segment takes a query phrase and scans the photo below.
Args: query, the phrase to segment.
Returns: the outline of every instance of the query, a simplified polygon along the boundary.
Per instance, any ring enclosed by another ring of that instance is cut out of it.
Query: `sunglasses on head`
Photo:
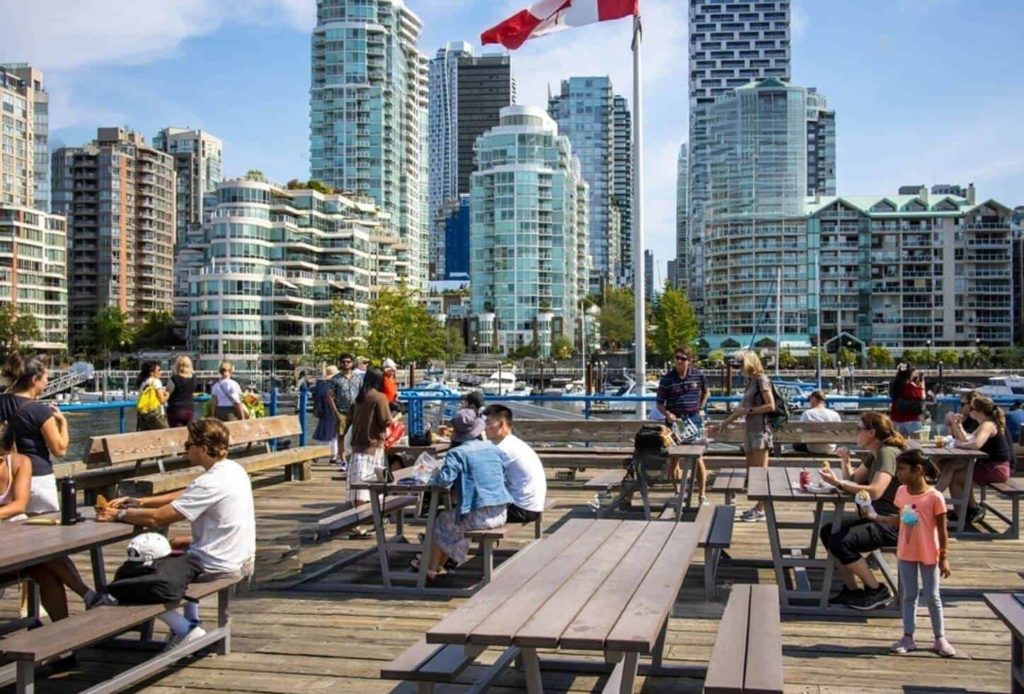
[[[187,450],[194,446],[200,445],[196,442],[192,441],[186,441],[184,444],[184,449]]]

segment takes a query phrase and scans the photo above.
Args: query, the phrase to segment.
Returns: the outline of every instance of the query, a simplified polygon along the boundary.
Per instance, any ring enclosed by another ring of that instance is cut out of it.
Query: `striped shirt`
[[[690,367],[685,377],[679,375],[675,368],[669,371],[660,378],[657,394],[657,403],[664,406],[667,411],[677,416],[692,415],[700,411],[702,401],[708,391],[707,378],[702,371],[694,367]]]

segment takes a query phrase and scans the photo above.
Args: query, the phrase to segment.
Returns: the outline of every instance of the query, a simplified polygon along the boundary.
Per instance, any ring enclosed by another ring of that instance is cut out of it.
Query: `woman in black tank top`
[[[168,423],[170,427],[183,427],[193,420],[194,414],[194,395],[197,388],[197,379],[194,375],[191,359],[187,356],[180,356],[174,362],[173,373],[169,380],[167,388],[169,397],[166,403]]]
[[[970,417],[979,423],[974,433],[966,436],[957,433],[956,447],[982,451],[987,456],[976,461],[972,479],[974,487],[1004,481],[1010,478],[1013,452],[1006,434],[1005,415],[991,399],[984,396],[975,396],[970,402]],[[944,463],[937,490],[943,491],[942,483],[949,478],[949,490],[954,499],[961,498],[966,479],[966,463]],[[967,512],[967,520],[971,522],[982,519],[985,510],[977,505],[972,486]]]

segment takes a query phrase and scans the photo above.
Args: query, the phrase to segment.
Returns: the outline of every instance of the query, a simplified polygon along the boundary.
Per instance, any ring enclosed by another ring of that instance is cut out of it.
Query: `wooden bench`
[[[384,666],[381,671],[381,678],[411,682],[418,682],[418,694],[428,694],[432,692],[436,683],[451,683],[488,647],[479,645],[459,644],[428,644],[422,639]],[[484,692],[489,686],[509,665],[519,654],[519,648],[512,647],[507,649],[484,674],[467,692],[477,693]]]
[[[148,622],[178,605],[174,603],[136,606],[103,606],[77,614],[34,630],[17,633],[0,641],[0,653],[17,662],[17,694],[31,694],[34,690],[35,668],[37,664],[112,638]],[[214,594],[218,594],[218,611],[217,626],[200,639],[168,653],[159,652],[152,658],[88,690],[92,694],[121,691],[172,665],[181,658],[212,645],[216,645],[216,652],[226,655],[230,652],[230,629],[229,608],[230,592],[237,580],[222,580],[205,583],[195,583],[189,586],[186,595],[187,599],[197,600]]]
[[[720,492],[724,494],[726,505],[734,505],[736,494],[746,491],[748,470],[745,466],[744,467],[728,468],[719,469],[716,473],[711,488],[715,492]]]
[[[282,415],[268,418],[225,422],[231,436],[232,452],[238,452],[238,447],[264,444],[268,452],[245,456],[229,455],[245,468],[250,475],[284,467],[285,479],[289,481],[311,479],[311,461],[329,456],[329,447],[321,445],[285,448],[277,451],[269,450],[276,439],[292,437],[302,432],[298,417],[294,415]],[[183,450],[188,431],[184,427],[150,432],[140,432],[113,436],[104,444],[112,464],[118,464],[156,458],[168,451]],[[189,467],[146,475],[129,477],[120,481],[120,495],[148,496],[182,489],[204,472],[201,467]]]
[[[699,508],[695,521],[698,527],[698,546],[704,549],[704,570],[705,598],[708,602],[714,599],[718,570],[723,552],[730,547],[735,520],[735,506],[713,506],[707,505]],[[660,514],[659,519],[678,522],[675,505],[669,502]]]
[[[856,440],[858,421],[826,422],[802,422],[791,419],[773,432],[774,444],[835,444],[854,443]],[[713,437],[716,442],[742,444],[745,438],[745,423],[735,422],[717,432]]]
[[[737,584],[733,587],[720,623],[707,671],[704,689],[708,694],[735,694],[740,692],[783,693],[783,670],[781,630],[778,588],[773,585],[755,585]]]
[[[345,509],[318,520],[315,526],[305,529],[302,534],[305,541],[319,543],[331,537],[336,533],[367,523],[372,523],[373,519],[372,509],[368,503],[355,507],[347,504]],[[382,512],[396,519],[396,527],[399,535],[402,531],[402,513],[405,508],[415,506],[418,501],[418,497],[414,495],[405,495],[401,496],[387,496],[382,505]]]
[[[1018,539],[1019,535],[1020,507],[1020,501],[1024,493],[1024,480],[1012,477],[1005,482],[996,482],[985,485],[980,485],[980,502],[983,507],[1008,525],[1008,529],[997,537],[1007,539]],[[986,494],[990,490],[1009,500],[1011,504],[1011,515],[1008,517],[986,501]]]
[[[479,551],[483,561],[483,579],[479,586],[489,584],[493,576],[493,567],[494,549],[501,540],[505,538],[507,525],[495,528],[465,531],[465,535],[471,542],[476,541],[479,546]]]
[[[1009,630],[1011,635],[1010,662],[1010,685],[1007,690],[1013,694],[1020,694],[1024,693],[1024,633],[1024,606],[1017,599],[1016,595],[1011,593],[984,593],[983,597],[985,602],[996,616],[1004,623]]]

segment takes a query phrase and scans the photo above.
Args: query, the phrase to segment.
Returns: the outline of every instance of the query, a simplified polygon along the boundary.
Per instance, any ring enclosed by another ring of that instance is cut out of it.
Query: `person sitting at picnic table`
[[[842,469],[842,480],[829,469],[820,470],[820,477],[826,483],[852,495],[865,490],[878,517],[898,516],[899,510],[895,504],[895,497],[900,485],[896,475],[896,457],[907,448],[907,440],[895,430],[889,417],[878,412],[866,412],[860,417],[856,438],[857,447],[867,451],[858,467],[852,468],[850,451],[844,447],[837,449]],[[825,524],[820,531],[821,542],[839,565],[839,572],[844,584],[840,592],[829,602],[846,605],[857,610],[870,610],[887,604],[893,600],[888,588],[877,580],[862,554],[886,547],[896,547],[898,542],[898,528],[876,522],[864,516],[859,506],[857,514],[843,518],[838,532],[833,532],[833,523]],[[857,588],[857,578],[863,585],[863,589]]]
[[[970,400],[970,419],[978,423],[974,433],[967,433],[962,425],[964,420],[959,416],[953,419],[951,430],[955,438],[954,447],[984,452],[987,457],[976,461],[973,473],[973,485],[981,485],[1007,481],[1011,474],[1011,462],[1014,454],[1006,433],[1006,420],[1003,412],[989,397],[977,395]],[[942,464],[941,473],[935,487],[942,493],[948,488],[953,499],[960,499],[966,482],[966,470],[968,463],[964,461],[947,461]],[[984,516],[984,509],[978,505],[972,486],[965,516],[968,522],[980,521]],[[958,520],[957,512],[951,509],[947,515],[952,522]]]
[[[20,513],[31,515],[59,512],[58,494],[51,455],[64,456],[69,443],[69,432],[66,417],[55,405],[39,402],[38,398],[48,385],[48,369],[38,358],[26,359],[16,350],[10,354],[2,372],[10,385],[0,397],[0,424],[4,424],[4,451],[18,451],[17,461],[28,458],[30,475],[28,496]],[[25,575],[36,581],[40,588],[41,602],[53,621],[68,617],[65,585],[82,598],[88,608],[114,602],[108,595],[90,589],[69,557],[62,557],[26,570]],[[25,465],[15,465],[13,458],[11,463],[12,477],[22,479]],[[16,493],[20,483],[15,478],[14,488]]]
[[[462,409],[452,419],[452,447],[446,454],[442,465],[431,478],[431,485],[451,490],[453,507],[438,514],[434,529],[434,544],[430,549],[427,577],[428,581],[434,581],[449,558],[457,565],[464,563],[468,557],[469,539],[465,537],[465,531],[502,527],[507,521],[507,506],[514,502],[505,485],[505,457],[495,444],[480,439],[485,429],[485,421],[469,409]],[[414,561],[413,568],[419,570],[418,562]]]
[[[828,408],[825,394],[820,390],[816,390],[808,395],[809,408],[802,412],[799,421],[804,422],[840,422],[841,418],[838,412]],[[829,454],[834,453],[837,447],[835,444],[819,443],[803,444],[797,443],[792,446],[795,451],[819,454]]]
[[[705,374],[692,365],[693,351],[688,345],[680,345],[674,352],[675,367],[660,377],[657,393],[656,410],[663,415],[665,424],[676,432],[681,443],[693,443],[704,437],[704,411],[710,392]],[[700,505],[706,505],[705,485],[706,481],[706,471],[703,456],[697,459],[694,473],[696,489]],[[679,494],[680,467],[677,459],[672,462],[670,473]]]
[[[504,455],[504,468],[505,486],[514,501],[507,507],[507,521],[511,523],[528,523],[536,521],[543,512],[546,500],[547,485],[544,467],[537,453],[524,441],[512,433],[513,412],[505,405],[493,404],[485,409],[485,434],[488,440],[497,445]]]
[[[745,435],[743,448],[747,467],[769,467],[769,453],[773,444],[773,433],[767,415],[775,411],[775,404],[771,382],[765,373],[761,360],[754,351],[743,351],[741,358],[742,371],[747,379],[747,384],[741,403],[720,424],[707,426],[709,435],[724,429],[733,421],[741,416],[745,416]],[[764,503],[760,501],[742,514],[741,520],[745,522],[759,522],[765,520]]]
[[[158,496],[137,498],[125,497],[115,499],[97,513],[97,521],[116,521],[149,528],[164,528],[178,522],[189,521],[192,535],[169,538],[172,548],[186,551],[200,573],[195,581],[206,582],[224,579],[241,580],[252,574],[256,548],[255,519],[251,482],[244,468],[227,458],[230,442],[229,432],[221,420],[205,418],[187,424],[186,456],[191,464],[200,466],[206,471],[182,490]],[[174,610],[164,613],[160,618],[170,629],[167,651],[192,642],[207,634],[200,624],[198,602],[186,601],[183,615]]]

